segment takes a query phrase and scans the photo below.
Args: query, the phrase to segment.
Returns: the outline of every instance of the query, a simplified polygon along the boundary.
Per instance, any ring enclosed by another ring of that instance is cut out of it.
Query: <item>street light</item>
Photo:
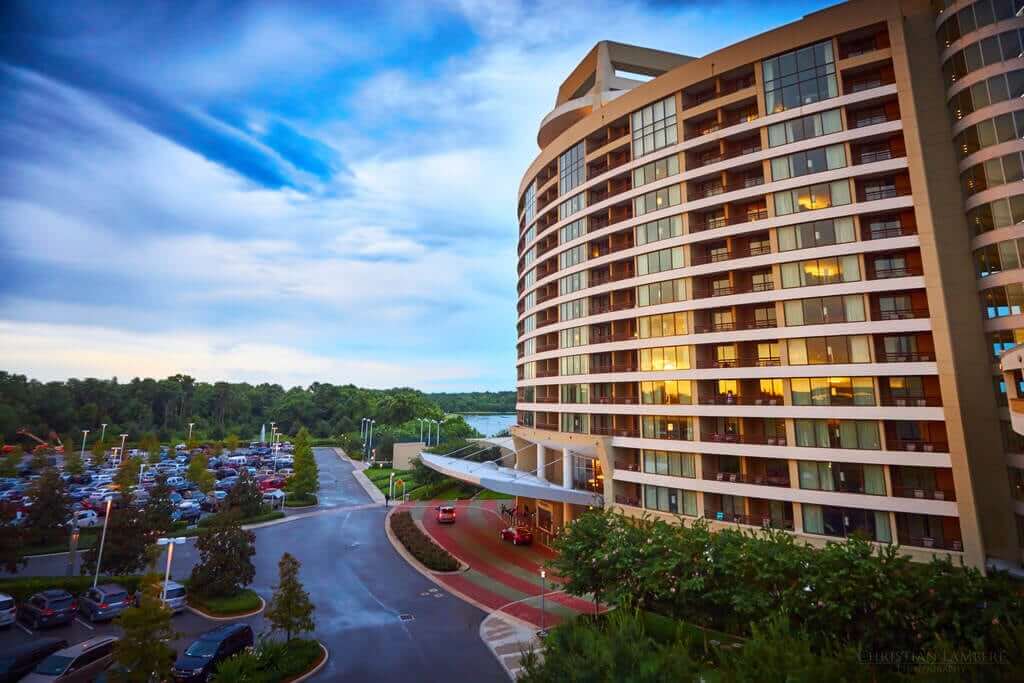
[[[172,561],[174,545],[184,544],[187,538],[181,537],[175,537],[173,538],[157,538],[157,544],[161,546],[167,546],[167,560],[165,574],[165,578],[161,593],[161,601],[166,602],[166,593]]]
[[[539,635],[545,635],[545,583],[546,573],[544,569],[540,569],[541,587],[541,621]]]
[[[107,498],[106,503],[106,509],[104,519],[104,523],[101,535],[101,540],[98,553],[94,579],[93,588],[97,587],[106,533],[112,505],[113,499],[112,496]]]
[[[442,420],[437,422],[437,432],[436,436],[435,445],[438,445],[439,443],[441,431],[441,426],[443,422],[443,418]]]
[[[370,457],[372,450],[373,432],[375,421],[371,419],[369,422],[369,429],[368,434],[367,449],[366,453],[367,457]]]
[[[125,456],[125,445],[128,434],[120,434],[122,440],[121,444],[120,457],[123,460]]]
[[[76,524],[73,529],[70,537],[67,570],[67,576],[70,577],[74,575],[74,571],[77,552],[77,547],[80,536],[80,532]]]
[[[83,438],[81,450],[81,458],[83,461],[85,457],[85,453],[86,437],[90,430],[83,430]]]
[[[107,426],[107,423],[102,423],[101,426],[102,428],[101,437],[100,441],[103,442],[105,438],[105,430]]]
[[[192,439],[192,433],[193,427],[195,423],[191,421],[188,425],[189,429],[187,441],[190,445],[190,443]]]

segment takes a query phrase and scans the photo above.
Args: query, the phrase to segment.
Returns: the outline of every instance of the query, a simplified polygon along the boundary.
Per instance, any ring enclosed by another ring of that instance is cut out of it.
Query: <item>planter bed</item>
[[[423,532],[415,523],[409,511],[396,511],[389,516],[391,528],[397,538],[409,552],[414,557],[430,570],[439,571],[454,571],[460,568],[460,564],[449,552],[438,545]]]

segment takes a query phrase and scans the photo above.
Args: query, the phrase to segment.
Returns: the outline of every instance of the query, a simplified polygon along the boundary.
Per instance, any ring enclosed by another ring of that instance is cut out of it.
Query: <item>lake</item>
[[[516,414],[496,414],[492,415],[462,415],[467,423],[485,436],[492,436],[497,433],[509,428],[515,424],[516,420]]]

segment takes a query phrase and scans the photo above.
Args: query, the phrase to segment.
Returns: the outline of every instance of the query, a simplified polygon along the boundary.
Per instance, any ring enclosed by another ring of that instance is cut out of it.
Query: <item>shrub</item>
[[[414,557],[428,568],[437,571],[453,571],[459,569],[459,563],[449,552],[438,545],[421,531],[408,511],[399,511],[391,515],[391,527],[397,538]]]
[[[8,579],[0,580],[0,593],[10,594],[17,602],[23,602],[31,597],[35,593],[52,588],[63,589],[75,595],[82,593],[92,586],[93,576],[75,576],[73,577],[33,577],[17,579]],[[104,583],[112,583],[119,584],[132,594],[138,589],[142,576],[101,576],[100,581]]]

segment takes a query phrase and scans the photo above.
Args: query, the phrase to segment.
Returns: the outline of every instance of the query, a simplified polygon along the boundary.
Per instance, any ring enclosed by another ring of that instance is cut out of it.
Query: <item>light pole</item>
[[[420,431],[419,442],[423,444],[423,426],[424,418],[417,418],[417,419],[420,424],[419,423]]]
[[[195,423],[194,422],[189,422],[191,423],[188,423],[189,430],[188,434],[187,443],[191,448],[191,444],[193,427]]]
[[[167,585],[169,578],[173,554],[173,546],[185,543],[186,539],[183,537],[175,537],[173,538],[157,538],[157,544],[161,546],[167,546],[167,558],[165,574],[165,579],[163,583],[161,594],[161,602],[165,602],[166,596]]]
[[[389,477],[389,498],[394,500],[394,482],[395,474],[392,470]]]
[[[102,443],[104,441],[105,437],[105,430],[107,426],[107,423],[102,423],[101,426],[102,429],[100,442]]]
[[[274,438],[274,434],[276,431],[276,424],[275,420],[270,422],[271,427],[272,439],[271,444],[273,444]]]
[[[367,457],[371,457],[372,451],[373,433],[375,422],[376,421],[371,419],[369,422],[369,426],[367,446]]]
[[[437,431],[436,436],[435,445],[438,445],[440,440],[441,428],[442,422],[443,424],[443,418],[442,420],[437,422]]]
[[[125,445],[128,434],[120,434],[122,440],[121,444],[120,457],[122,461],[125,457],[126,453],[125,452]]]
[[[67,568],[67,576],[70,577],[74,575],[74,571],[77,553],[77,547],[80,535],[80,532],[76,524],[71,533],[69,544],[69,552]]]
[[[545,634],[545,583],[546,573],[544,569],[540,569],[541,587],[541,615],[540,634]]]
[[[101,535],[101,540],[98,552],[93,587],[97,587],[105,538],[113,500],[112,496],[107,498],[106,503],[106,509],[104,519],[104,523]]]
[[[83,438],[81,450],[81,454],[80,456],[83,461],[85,457],[85,453],[86,437],[90,430],[83,430]]]

